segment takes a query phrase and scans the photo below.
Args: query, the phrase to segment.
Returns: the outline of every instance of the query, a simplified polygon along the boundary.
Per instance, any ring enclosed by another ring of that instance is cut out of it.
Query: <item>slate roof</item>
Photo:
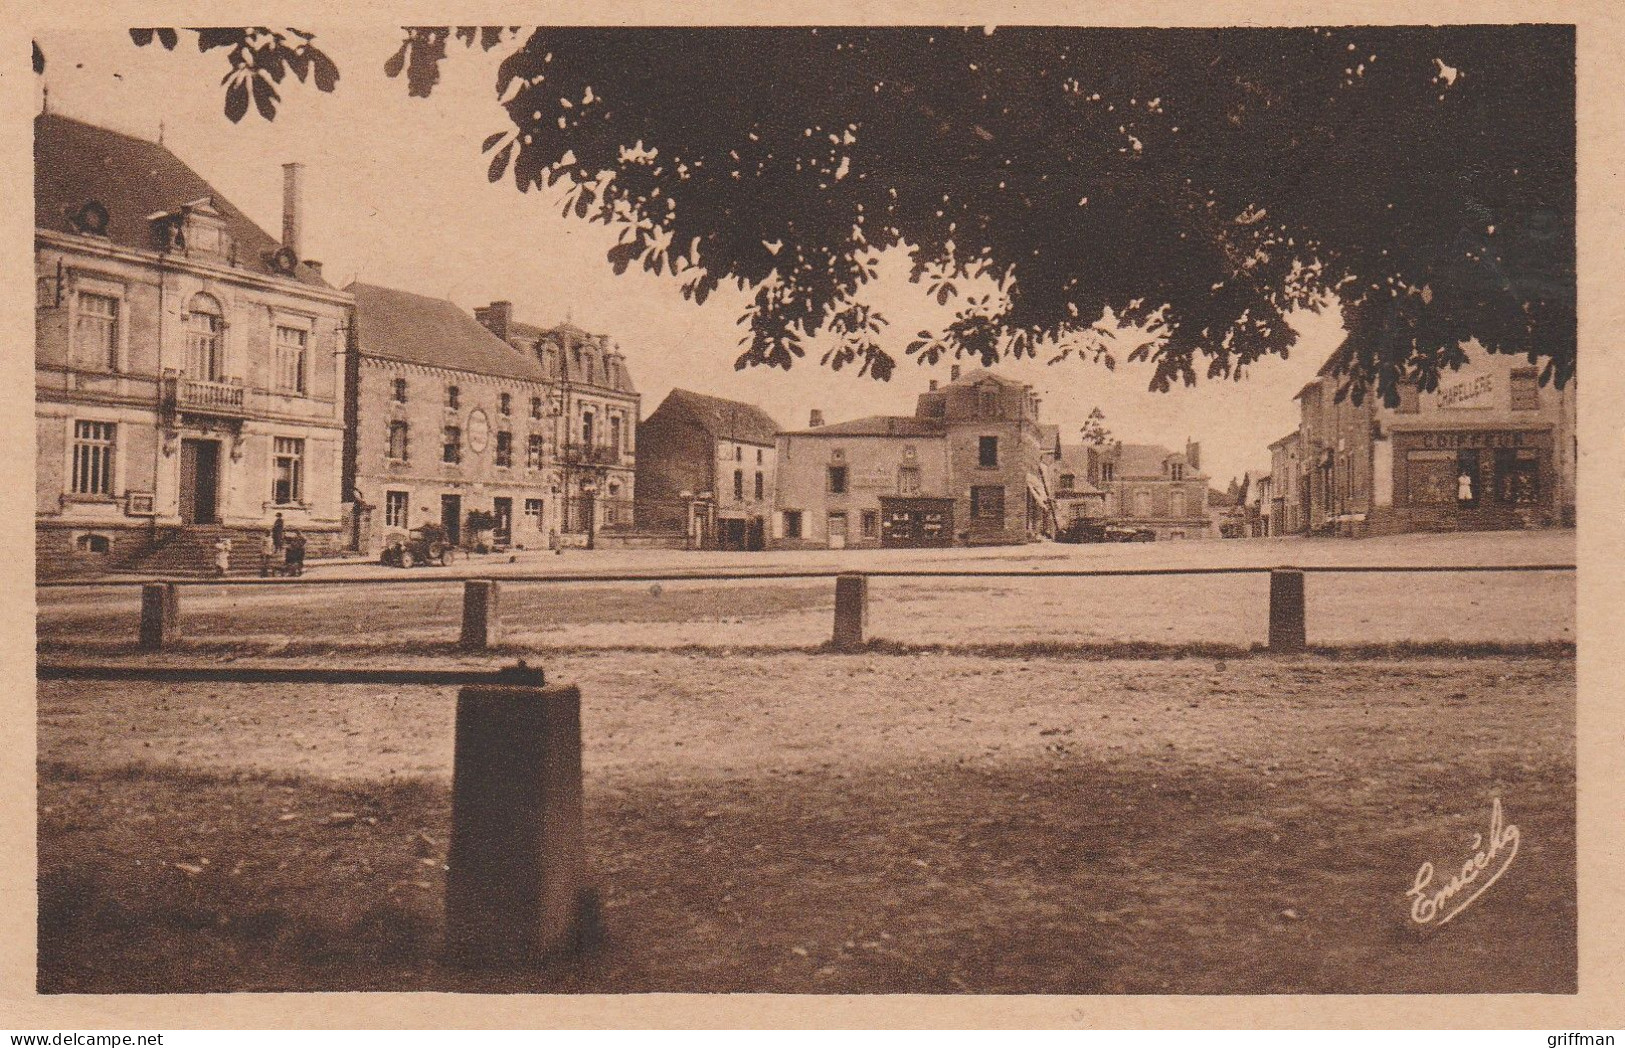
[[[924,437],[941,436],[946,432],[941,420],[920,418],[913,416],[892,416],[878,415],[865,417],[845,422],[792,431],[792,435],[839,436],[879,436]]]
[[[531,341],[551,340],[555,342],[569,345],[595,341],[597,337],[567,321],[550,328],[515,320],[509,320],[508,328],[509,336]],[[612,388],[620,392],[633,393],[636,389],[623,353],[616,383],[612,387],[600,380],[590,384],[605,388]],[[576,366],[572,353],[564,352],[559,355],[558,362],[562,372],[561,377],[573,382],[586,382],[583,368]]]
[[[539,383],[548,381],[541,364],[495,336],[471,316],[450,301],[379,286],[355,283],[344,289],[355,296],[357,342],[362,356]]]
[[[1161,477],[1165,475],[1163,464],[1175,454],[1163,445],[1129,444],[1118,445],[1118,453],[1114,461],[1114,476],[1119,480],[1140,477]]]
[[[156,250],[148,216],[178,209],[182,205],[210,197],[236,244],[236,266],[258,275],[291,279],[271,268],[266,258],[282,246],[163,145],[54,114],[42,114],[35,117],[35,228],[60,232],[76,232],[67,219],[89,201],[96,200],[109,211],[107,238],[117,246],[147,252]],[[291,278],[309,286],[330,287],[315,270],[301,262]]]
[[[762,409],[755,405],[674,388],[653,414],[671,411],[689,418],[713,438],[772,447],[780,428],[777,422]]]

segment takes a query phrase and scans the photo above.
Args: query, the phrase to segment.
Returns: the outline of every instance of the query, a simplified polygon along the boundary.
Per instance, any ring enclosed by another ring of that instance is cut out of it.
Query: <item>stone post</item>
[[[865,643],[868,604],[867,599],[867,576],[856,574],[842,574],[836,578],[836,597],[833,639],[833,646],[838,649],[849,650],[859,648]]]
[[[1277,652],[1302,652],[1306,645],[1305,604],[1305,575],[1301,569],[1275,569],[1270,572],[1269,650]]]
[[[462,616],[459,647],[468,651],[482,651],[500,642],[499,592],[497,582],[490,580],[466,580],[464,588]]]
[[[161,650],[180,637],[179,618],[178,589],[173,583],[156,582],[143,584],[141,590],[141,615],[139,635],[139,647],[144,650]]]
[[[584,884],[580,695],[576,687],[466,686],[458,694],[455,732],[451,834],[446,895],[447,959],[459,964],[484,967],[535,964],[578,949],[591,916]]]

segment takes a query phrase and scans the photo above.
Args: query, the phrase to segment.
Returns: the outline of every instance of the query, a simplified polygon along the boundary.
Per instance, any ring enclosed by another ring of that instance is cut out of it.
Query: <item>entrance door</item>
[[[844,549],[847,541],[847,514],[843,512],[832,512],[827,515],[827,544],[830,549]]]
[[[447,540],[454,545],[460,544],[461,538],[461,498],[457,495],[441,495],[441,524],[447,535]]]
[[[495,497],[493,501],[493,515],[496,520],[494,542],[500,546],[507,546],[512,544],[512,522],[513,506],[512,499],[508,497]]]
[[[183,524],[212,524],[218,521],[219,465],[219,444],[216,440],[182,440],[180,472],[180,511]]]

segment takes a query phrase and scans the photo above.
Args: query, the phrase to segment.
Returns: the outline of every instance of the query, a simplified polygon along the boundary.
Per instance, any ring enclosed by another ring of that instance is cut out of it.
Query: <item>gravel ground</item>
[[[482,976],[450,971],[434,962],[448,810],[450,699],[434,689],[259,689],[249,696],[205,687],[41,685],[41,986],[48,991],[279,989],[883,992],[1572,992],[1575,973],[1572,659],[1281,660],[1096,662],[876,655],[735,657],[626,653],[570,657],[552,669],[583,687],[590,862],[603,897],[608,943],[591,959],[540,975]],[[1423,860],[1449,866],[1467,858],[1497,796],[1523,833],[1523,851],[1500,883],[1449,927],[1422,934],[1407,921],[1405,891]],[[335,810],[364,818],[327,826]]]

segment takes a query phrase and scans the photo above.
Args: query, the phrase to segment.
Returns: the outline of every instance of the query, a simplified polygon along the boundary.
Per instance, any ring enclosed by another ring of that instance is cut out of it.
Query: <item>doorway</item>
[[[219,441],[186,439],[181,442],[180,487],[180,513],[183,525],[213,524],[218,522],[219,470]]]
[[[494,543],[500,547],[506,547],[512,544],[512,528],[513,502],[511,497],[495,497],[493,501],[493,515],[495,519],[495,526],[493,538]]]
[[[441,495],[441,526],[446,533],[447,541],[454,545],[459,545],[461,541],[461,497],[457,495]]]

